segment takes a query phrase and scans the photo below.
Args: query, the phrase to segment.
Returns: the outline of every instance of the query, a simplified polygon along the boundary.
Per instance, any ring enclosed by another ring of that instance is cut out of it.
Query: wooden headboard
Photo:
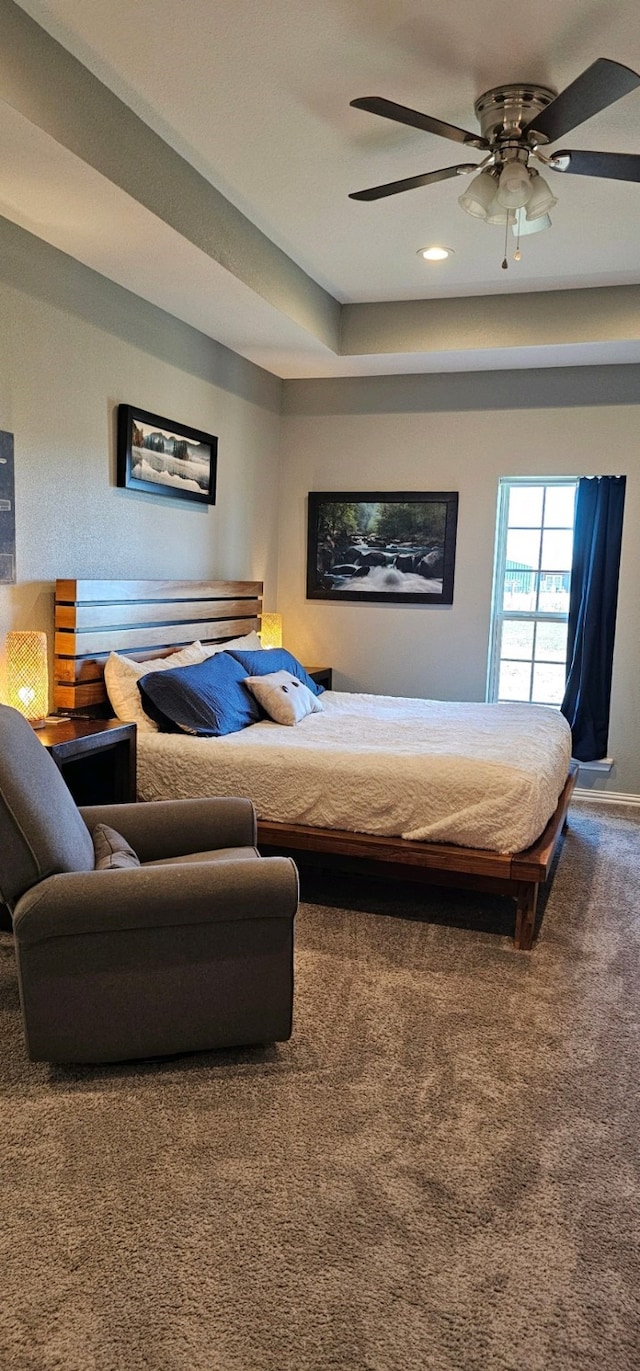
[[[165,655],[196,639],[206,643],[223,641],[259,629],[262,603],[262,583],[254,581],[175,581],[163,580],[117,581],[60,579],[55,584],[55,616],[54,699],[56,709],[63,711],[96,710],[108,701],[104,681],[104,663],[112,650],[141,661]]]

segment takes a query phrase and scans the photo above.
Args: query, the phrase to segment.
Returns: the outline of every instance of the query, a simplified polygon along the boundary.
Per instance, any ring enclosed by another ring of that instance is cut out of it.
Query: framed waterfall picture
[[[308,503],[307,598],[337,601],[384,602],[397,604],[420,603],[436,605],[452,605],[458,505],[458,492],[310,492]]]
[[[208,504],[215,504],[217,453],[217,437],[129,405],[119,404],[118,410],[117,455],[117,486],[133,490]]]

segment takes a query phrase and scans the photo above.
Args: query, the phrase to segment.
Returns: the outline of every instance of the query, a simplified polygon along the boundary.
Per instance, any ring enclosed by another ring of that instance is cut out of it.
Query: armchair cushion
[[[203,852],[191,853],[175,857],[166,857],[144,864],[149,867],[208,862],[224,862],[244,860],[261,857],[258,849],[253,847],[226,847]]]
[[[136,854],[127,842],[115,829],[105,824],[97,824],[92,833],[96,861],[95,870],[116,869],[122,869],[140,866],[140,861]]]

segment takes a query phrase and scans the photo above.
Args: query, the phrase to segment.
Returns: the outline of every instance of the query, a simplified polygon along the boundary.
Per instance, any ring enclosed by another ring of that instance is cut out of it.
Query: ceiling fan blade
[[[475,171],[478,164],[462,164],[369,188],[360,192],[350,193],[349,198],[362,201],[371,201],[453,177]]]
[[[352,107],[365,110],[380,116],[468,145],[483,149],[490,147],[488,140],[483,137],[404,106],[382,98],[374,96],[357,99],[350,102]]]
[[[640,155],[590,151],[563,150],[552,156],[547,165],[552,170],[588,176],[640,182]]]
[[[600,111],[606,108],[640,85],[640,76],[629,68],[612,60],[600,57],[525,126],[523,133],[533,131],[544,135],[549,142],[553,142]]]

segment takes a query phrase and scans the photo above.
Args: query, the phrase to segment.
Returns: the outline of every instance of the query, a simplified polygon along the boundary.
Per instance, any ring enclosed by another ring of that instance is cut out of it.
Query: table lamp
[[[48,686],[47,637],[44,632],[32,631],[11,631],[6,636],[7,672],[7,686],[8,704],[20,711],[35,728],[43,726],[48,712]]]
[[[267,613],[262,615],[261,622],[260,636],[263,649],[270,648],[277,648],[282,647],[282,616],[278,613]]]

